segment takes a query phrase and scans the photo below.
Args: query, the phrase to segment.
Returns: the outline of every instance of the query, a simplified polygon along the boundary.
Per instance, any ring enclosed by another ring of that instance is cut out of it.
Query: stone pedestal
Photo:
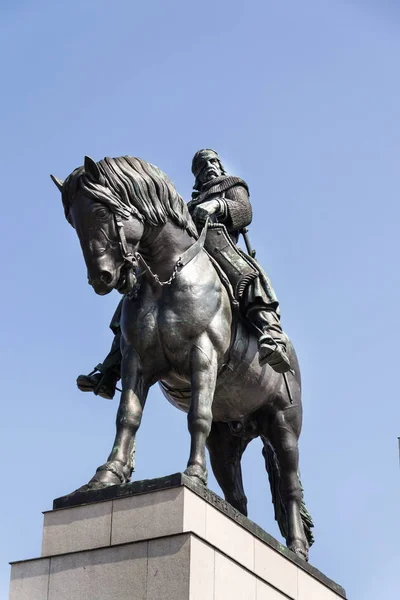
[[[41,558],[12,563],[10,600],[288,600],[338,600],[346,597],[343,589],[286,548],[212,492],[194,484],[181,473],[164,478],[133,483],[84,494],[74,498],[63,497],[54,502],[54,510],[45,513],[42,552]]]

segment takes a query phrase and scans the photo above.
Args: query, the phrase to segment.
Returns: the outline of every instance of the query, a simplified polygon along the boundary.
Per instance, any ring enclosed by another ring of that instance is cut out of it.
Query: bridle
[[[120,215],[114,212],[113,215],[116,228],[121,255],[125,264],[134,270],[139,262],[143,265],[144,270],[136,276],[138,277],[147,271],[155,283],[161,286],[171,285],[177,275],[179,270],[189,263],[200,251],[204,246],[208,225],[208,218],[199,237],[194,244],[187,249],[178,259],[175,264],[171,275],[168,280],[161,281],[157,274],[155,274],[139,252],[133,253],[129,251],[125,233],[123,221]],[[135,214],[132,210],[131,214]]]
[[[114,212],[113,215],[116,228],[121,255],[124,263],[128,265],[134,269],[137,264],[136,255],[129,251],[124,229],[124,225],[121,216]]]

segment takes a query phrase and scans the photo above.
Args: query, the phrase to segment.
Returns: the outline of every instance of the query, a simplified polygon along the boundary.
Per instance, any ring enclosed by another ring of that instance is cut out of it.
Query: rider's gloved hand
[[[213,199],[205,202],[196,206],[192,214],[192,217],[196,224],[198,228],[203,227],[207,218],[214,214],[216,215],[220,214],[221,210],[221,201],[217,199]]]

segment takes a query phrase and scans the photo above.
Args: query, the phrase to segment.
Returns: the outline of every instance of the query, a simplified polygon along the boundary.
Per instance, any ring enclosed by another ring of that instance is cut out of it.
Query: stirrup
[[[79,375],[76,382],[79,389],[84,392],[91,392],[104,398],[112,400],[116,390],[121,391],[117,389],[116,383],[110,382],[110,374],[104,374],[96,368],[96,369],[87,375]]]

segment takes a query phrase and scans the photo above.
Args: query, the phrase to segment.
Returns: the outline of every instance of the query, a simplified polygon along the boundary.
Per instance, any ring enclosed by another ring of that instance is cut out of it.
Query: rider
[[[201,229],[208,216],[226,226],[232,240],[237,243],[240,231],[252,221],[252,210],[249,198],[249,192],[247,184],[240,178],[227,175],[216,151],[209,149],[203,149],[196,153],[192,162],[192,172],[195,177],[194,190],[191,200],[188,204],[189,211],[198,228]],[[286,351],[287,338],[280,325],[279,304],[269,279],[257,262],[246,254],[246,258],[258,272],[258,276],[246,286],[242,302],[241,309],[244,316],[255,328],[259,333],[258,343],[260,364],[268,363],[276,371],[282,373],[290,370],[290,364]],[[218,263],[218,256],[214,257]]]
[[[225,225],[231,238],[236,244],[241,230],[252,221],[252,212],[247,184],[240,178],[227,175],[217,153],[209,148],[196,152],[192,162],[192,172],[195,177],[194,190],[188,208],[197,227],[201,229],[208,217]],[[286,351],[287,338],[280,325],[279,304],[269,279],[257,262],[246,255],[246,260],[251,262],[258,272],[258,276],[246,286],[242,300],[241,309],[244,316],[255,328],[259,333],[258,343],[260,364],[268,363],[275,371],[282,373],[290,371],[290,364]],[[111,322],[110,327],[115,335],[111,349],[105,360],[101,363],[88,375],[78,375],[77,386],[82,391],[91,391],[103,397],[113,399],[117,383],[120,378],[121,359],[120,344],[121,331],[120,326],[121,301]]]

